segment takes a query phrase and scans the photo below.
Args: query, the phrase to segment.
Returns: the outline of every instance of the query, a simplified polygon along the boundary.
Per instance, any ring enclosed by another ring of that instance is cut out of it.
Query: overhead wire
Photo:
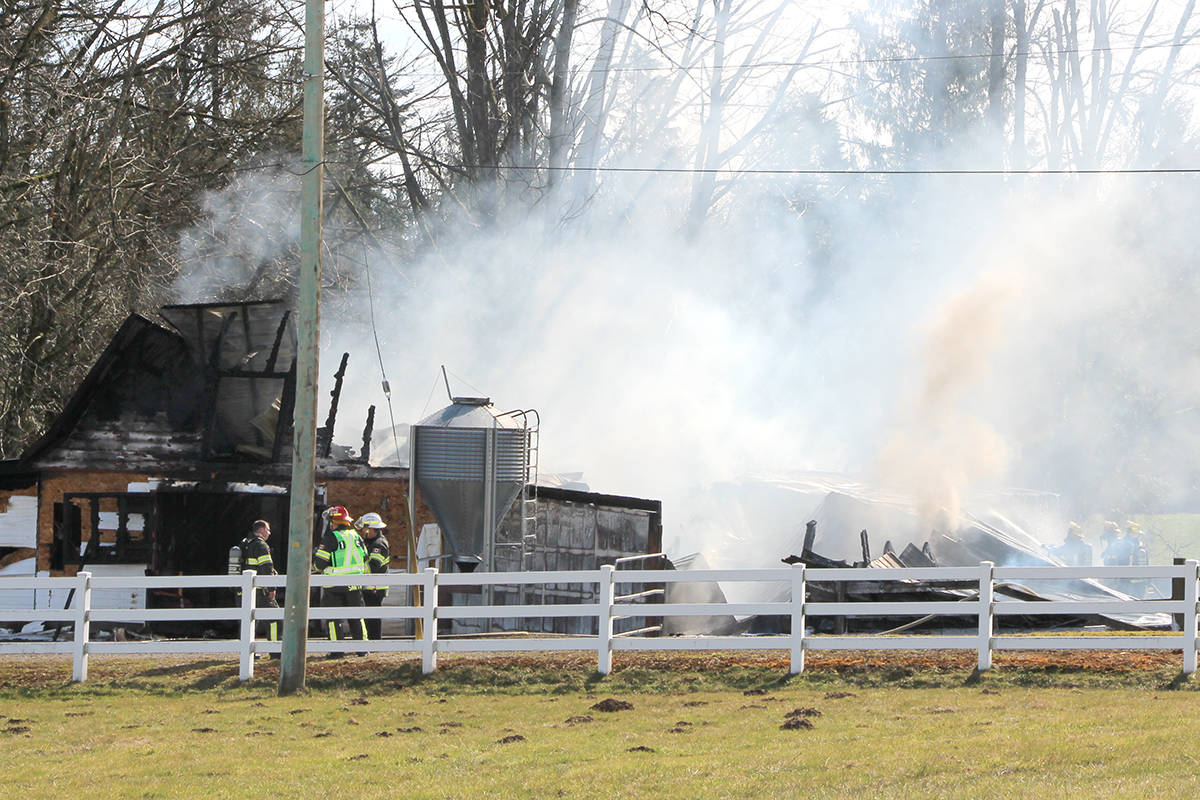
[[[882,175],[983,175],[1006,176],[1163,174],[1191,174],[1200,173],[1200,168],[1149,168],[1041,169],[1015,170],[999,168],[964,169],[838,169],[816,168],[809,169],[775,168],[715,168],[669,167],[556,166],[542,165],[474,165],[465,168],[498,171],[537,171],[623,173],[702,174],[737,176],[742,175],[836,175],[859,176]]]

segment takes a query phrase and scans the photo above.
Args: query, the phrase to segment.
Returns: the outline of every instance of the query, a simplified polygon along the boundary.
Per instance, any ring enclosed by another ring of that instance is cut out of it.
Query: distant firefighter
[[[1070,522],[1064,542],[1054,549],[1054,554],[1067,565],[1074,566],[1091,566],[1093,562],[1093,551],[1091,546],[1084,541],[1081,526],[1074,522]]]
[[[354,524],[361,534],[368,555],[367,562],[370,574],[387,574],[391,558],[389,544],[382,532],[387,526],[378,513],[369,512],[358,519]],[[365,586],[363,590],[364,603],[368,607],[381,607],[389,589],[385,586]],[[368,638],[374,640],[381,639],[382,620],[378,618],[365,620]]]
[[[353,519],[345,507],[335,506],[322,513],[330,526],[322,536],[320,544],[313,556],[313,567],[315,572],[326,574],[345,575],[364,575],[368,572],[366,551],[361,538],[353,526]],[[321,604],[327,607],[360,607],[364,605],[361,582],[352,585],[327,587],[322,591]],[[351,639],[365,640],[368,636],[363,618],[349,618],[344,621],[349,629],[349,635]],[[329,640],[338,641],[338,620],[331,618],[328,622]],[[341,657],[344,653],[332,652],[330,657]]]
[[[1102,561],[1105,566],[1129,566],[1132,562],[1133,554],[1131,542],[1116,522],[1106,521],[1104,530],[1101,536],[1101,542],[1103,546],[1102,555]]]

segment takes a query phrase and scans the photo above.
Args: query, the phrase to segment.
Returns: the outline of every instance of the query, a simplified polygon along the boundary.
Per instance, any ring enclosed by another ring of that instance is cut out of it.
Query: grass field
[[[69,663],[53,657],[0,658],[0,739],[8,768],[0,787],[2,798],[79,797],[166,798],[233,797],[355,798],[730,797],[1159,797],[1200,790],[1193,724],[1200,721],[1200,697],[1193,682],[1177,680],[1178,654],[998,655],[997,669],[980,678],[971,674],[972,655],[813,654],[806,674],[788,679],[784,660],[765,654],[643,656],[619,659],[613,674],[601,680],[589,659],[573,656],[445,658],[434,675],[423,679],[414,661],[382,656],[310,664],[306,694],[278,699],[273,664],[247,685],[238,684],[233,661],[94,657],[89,684],[69,685]],[[633,707],[613,712],[594,707],[615,699]]]

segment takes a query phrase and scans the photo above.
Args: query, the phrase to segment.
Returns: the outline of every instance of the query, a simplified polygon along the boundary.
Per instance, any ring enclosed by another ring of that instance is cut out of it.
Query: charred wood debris
[[[807,522],[802,552],[780,559],[786,564],[802,563],[810,570],[806,574],[806,599],[810,602],[944,602],[948,604],[978,599],[978,582],[971,580],[891,579],[872,579],[868,573],[874,569],[935,567],[940,566],[928,541],[919,548],[910,543],[898,554],[890,541],[885,541],[881,554],[872,557],[868,530],[859,533],[862,558],[853,562],[829,558],[813,551],[818,522]],[[948,613],[917,618],[892,616],[808,616],[807,620],[814,632],[831,634],[862,633],[884,634],[911,631],[976,627],[978,618],[973,614],[956,615]],[[1044,630],[1099,625],[1118,630],[1145,630],[1155,628],[1103,615],[1086,614],[1082,615],[1008,615],[996,618],[996,628]],[[790,618],[758,615],[745,621],[742,626],[751,634],[790,633]],[[995,595],[1027,602],[1046,602],[1052,599],[1020,583],[997,581],[994,585]],[[819,570],[833,568],[862,569],[865,577],[857,581],[820,581]]]

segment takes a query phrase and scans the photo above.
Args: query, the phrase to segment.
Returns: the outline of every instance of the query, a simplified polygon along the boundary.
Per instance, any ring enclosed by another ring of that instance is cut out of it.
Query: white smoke
[[[489,394],[501,409],[534,407],[542,413],[541,467],[552,472],[582,472],[593,490],[664,499],[665,541],[673,554],[706,549],[713,565],[771,563],[806,515],[811,496],[756,493],[756,486],[808,469],[860,474],[925,500],[929,511],[968,504],[974,494],[1015,484],[1062,494],[1063,515],[1107,511],[1114,503],[1149,508],[1195,500],[1198,474],[1189,454],[1200,439],[1200,336],[1194,324],[1200,280],[1191,263],[1195,249],[1195,188],[1187,176],[857,176],[810,179],[771,177],[733,182],[699,231],[683,225],[689,188],[686,177],[608,174],[581,217],[560,228],[542,214],[555,203],[509,210],[486,228],[459,220],[428,224],[434,244],[412,258],[372,250],[373,298],[361,277],[343,315],[325,314],[322,342],[323,400],[341,351],[352,355],[336,438],[357,447],[367,404],[376,404],[376,428],[388,424],[367,310],[372,303],[398,424],[412,423],[446,403],[439,365],[450,368],[456,393]],[[241,280],[294,233],[281,215],[275,234],[262,238],[242,217],[245,206],[210,195],[208,232],[184,240],[186,298]],[[828,165],[849,155],[830,142],[830,124],[801,114],[763,140],[771,149],[745,155],[779,168]],[[1002,167],[993,136],[983,136],[922,154],[922,163]],[[676,145],[691,132],[672,128],[668,143],[636,141],[606,162],[619,167],[677,163]],[[242,241],[239,258],[210,256],[225,235]],[[249,198],[293,186],[286,175]]]
[[[299,240],[299,176],[283,168],[242,171],[223,189],[206,192],[200,198],[200,223],[182,232],[179,241],[180,272],[173,287],[178,303],[190,303],[229,299],[226,294],[231,291],[240,299],[262,299],[255,295],[270,285],[275,272],[271,266],[296,246]]]

